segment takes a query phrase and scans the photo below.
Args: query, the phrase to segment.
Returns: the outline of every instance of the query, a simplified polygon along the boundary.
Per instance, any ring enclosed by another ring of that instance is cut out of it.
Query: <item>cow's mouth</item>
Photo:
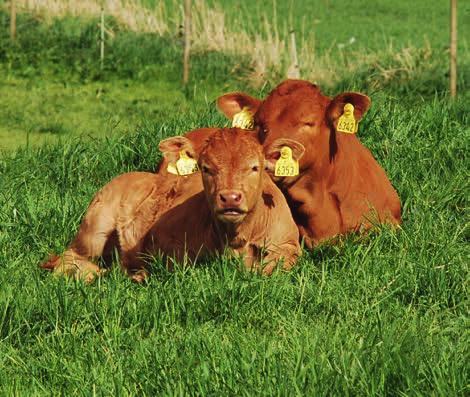
[[[232,208],[226,208],[218,209],[216,212],[219,219],[225,222],[229,222],[234,223],[240,222],[246,215],[246,211],[240,208],[234,207]]]

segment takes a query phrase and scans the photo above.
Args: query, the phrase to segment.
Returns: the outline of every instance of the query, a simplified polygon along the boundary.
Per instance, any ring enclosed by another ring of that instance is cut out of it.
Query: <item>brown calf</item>
[[[187,257],[191,260],[214,253],[222,253],[226,248],[243,257],[245,264],[248,268],[258,267],[261,262],[265,265],[263,273],[270,274],[279,260],[284,260],[283,269],[290,269],[295,263],[300,251],[298,230],[294,222],[289,208],[283,195],[265,172],[264,167],[272,167],[272,163],[265,161],[262,147],[253,133],[238,129],[220,129],[211,138],[199,156],[198,163],[201,170],[204,190],[164,214],[146,237],[146,250],[153,252],[159,251],[180,261]],[[280,147],[287,146],[293,151],[295,158],[300,158],[304,150],[301,145],[291,140],[283,139],[266,148],[265,152],[273,156],[272,151],[279,153]],[[192,148],[191,141],[186,140],[185,150],[195,159],[198,155]],[[169,147],[174,142],[179,145],[185,138],[178,137],[165,140],[165,145]]]
[[[167,171],[168,164],[175,164],[179,154],[183,151],[191,157],[197,158],[199,152],[210,153],[205,147],[207,141],[214,142],[217,138],[211,138],[217,129],[202,129],[188,133],[186,137],[174,137],[161,142],[160,148],[164,154],[164,159],[157,174],[138,172],[124,174],[116,178],[99,191],[92,201],[82,222],[77,236],[62,256],[56,256],[41,266],[57,273],[70,275],[90,281],[102,270],[92,261],[98,257],[109,255],[113,249],[119,249],[123,268],[134,281],[141,281],[147,277],[147,271],[141,254],[159,250],[181,260],[184,256],[183,251],[192,259],[197,259],[193,252],[220,251],[220,241],[198,240],[187,240],[185,230],[194,233],[196,224],[211,224],[211,217],[207,215],[207,201],[199,199],[204,197],[203,186],[199,172],[186,176],[175,175]],[[271,211],[277,216],[284,215],[286,242],[282,240],[270,223],[265,211],[254,211],[267,217],[252,216],[253,208],[259,207],[241,197],[240,202],[249,203],[250,207],[236,207],[230,196],[223,196],[224,192],[219,192],[219,198],[225,197],[234,206],[223,215],[235,221],[231,229],[241,239],[245,237],[246,227],[234,226],[245,217],[252,222],[252,227],[259,226],[256,237],[253,233],[247,247],[231,247],[241,253],[255,252],[255,243],[261,251],[261,238],[266,235],[264,243],[268,248],[267,260],[285,258],[285,269],[292,266],[299,251],[298,234],[284,198],[270,180],[259,177],[267,198],[273,197],[272,202],[277,208]],[[232,155],[230,167],[245,170],[242,163],[238,163]],[[191,236],[201,237],[211,235],[209,230],[199,230]],[[254,146],[261,154],[261,147],[252,136],[249,144]],[[249,196],[257,188],[244,182],[242,186],[248,186]],[[276,253],[278,241],[282,250],[286,244],[286,251]],[[270,263],[264,272],[268,273],[272,270],[274,263]],[[231,152],[224,148],[225,152],[220,158],[227,158]],[[216,136],[224,135],[225,130],[217,131]],[[261,227],[262,222],[266,223],[267,231]],[[237,137],[237,131],[231,131],[231,135]],[[294,248],[288,249],[294,239]],[[246,210],[246,214],[234,214]],[[229,236],[224,234],[220,238],[225,239]],[[238,140],[231,143],[238,146]],[[246,264],[251,266],[251,258]],[[262,167],[258,173],[262,176]],[[247,154],[253,149],[249,147]],[[245,225],[248,221],[239,223]],[[170,236],[176,233],[176,238]],[[297,153],[301,154],[301,147]],[[151,228],[149,236],[145,238]]]
[[[137,254],[142,252],[144,237],[161,215],[203,189],[202,182],[198,173],[186,176],[178,176],[167,171],[168,165],[176,162],[178,155],[173,146],[169,151],[163,141],[159,147],[164,156],[157,174],[145,172],[131,172],[116,177],[106,185],[95,195],[86,212],[76,236],[65,252],[59,256],[54,256],[40,266],[45,269],[90,281],[103,272],[94,261],[100,256],[108,257],[117,249],[120,254],[122,267],[134,281],[140,281],[147,275]],[[200,151],[207,140],[217,129],[206,128],[189,132],[185,135],[191,140],[196,151]]]
[[[323,95],[317,86],[303,80],[287,80],[274,89],[265,100],[259,100],[242,93],[226,94],[218,99],[218,107],[227,117],[231,118],[243,109],[251,111],[254,115],[255,124],[260,142],[267,147],[278,138],[291,138],[301,143],[305,148],[305,154],[300,161],[300,175],[294,176],[273,178],[285,193],[301,235],[309,246],[337,235],[369,227],[376,222],[390,222],[398,225],[401,221],[400,200],[384,171],[367,148],[363,146],[355,134],[339,132],[338,121],[348,103],[354,106],[354,118],[357,124],[370,107],[370,99],[364,95],[352,92],[344,93],[332,98]]]

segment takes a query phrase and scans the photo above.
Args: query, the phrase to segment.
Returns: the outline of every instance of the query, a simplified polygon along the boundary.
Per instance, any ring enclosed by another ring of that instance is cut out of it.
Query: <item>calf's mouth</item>
[[[241,208],[237,207],[228,207],[226,208],[220,208],[216,210],[216,215],[218,219],[224,222],[231,223],[237,223],[241,222],[246,215],[247,211]]]

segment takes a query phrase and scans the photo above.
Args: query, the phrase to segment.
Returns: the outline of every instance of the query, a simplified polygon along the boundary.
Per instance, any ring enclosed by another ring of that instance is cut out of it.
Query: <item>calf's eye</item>
[[[210,173],[210,171],[208,167],[204,165],[202,167],[202,172],[205,173]]]
[[[259,171],[259,167],[257,166],[253,166],[252,169],[253,172],[258,172]]]

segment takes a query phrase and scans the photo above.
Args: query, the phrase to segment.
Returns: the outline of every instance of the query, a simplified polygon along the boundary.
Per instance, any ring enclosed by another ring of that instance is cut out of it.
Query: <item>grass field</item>
[[[194,59],[193,82],[187,90],[180,87],[180,49],[165,38],[118,29],[110,53],[105,75],[92,58],[95,21],[63,19],[46,24],[28,16],[20,16],[30,28],[14,47],[1,35],[0,66],[3,75],[0,103],[0,144],[7,149],[0,158],[0,395],[344,395],[463,396],[469,394],[470,324],[468,313],[470,246],[469,205],[470,179],[469,74],[464,68],[459,77],[461,97],[453,103],[446,96],[445,60],[433,51],[425,64],[418,62],[408,75],[400,73],[381,85],[374,85],[367,71],[371,64],[334,83],[327,91],[332,95],[342,89],[361,89],[372,97],[372,107],[360,127],[360,137],[384,167],[402,199],[404,224],[399,232],[382,228],[365,237],[350,236],[335,246],[327,245],[304,254],[296,268],[289,273],[278,273],[268,278],[245,272],[235,260],[225,258],[168,273],[157,259],[148,286],[134,285],[116,268],[92,286],[55,278],[38,270],[37,264],[51,252],[60,252],[74,235],[88,203],[96,190],[116,175],[133,170],[154,170],[160,155],[157,148],[160,139],[201,126],[225,125],[226,121],[216,111],[212,100],[220,93],[240,87],[258,95],[271,87],[255,88],[243,77],[249,75],[250,61],[221,53],[198,53]],[[361,22],[362,35],[375,31],[382,20],[372,17]],[[399,13],[383,29],[397,22],[416,27]],[[2,33],[9,23],[6,14],[0,14]],[[384,65],[391,66],[394,60],[380,60]],[[235,2],[226,2],[228,12]]]
[[[124,30],[110,17],[107,26],[115,32],[115,36],[106,48],[106,61],[104,70],[100,70],[97,41],[96,20],[67,18],[44,23],[42,19],[22,14],[18,18],[18,38],[15,44],[8,40],[9,15],[0,12],[0,85],[3,94],[0,98],[0,149],[8,150],[27,145],[34,146],[46,142],[64,141],[70,137],[83,136],[99,137],[134,132],[139,125],[147,122],[162,123],[173,114],[181,114],[188,110],[201,111],[222,92],[248,85],[240,82],[237,75],[231,77],[229,73],[238,69],[241,62],[232,63],[227,55],[213,52],[205,54],[194,54],[192,58],[192,71],[195,77],[190,86],[183,89],[181,83],[181,48],[174,41],[151,34],[138,34]]]
[[[274,6],[264,2],[242,3],[226,0],[222,2],[194,0],[195,35],[190,87],[181,88],[181,64],[180,9],[176,0],[167,0],[163,3],[146,0],[141,3],[151,9],[158,3],[155,24],[147,27],[145,18],[138,18],[140,8],[128,10],[115,5],[121,0],[108,0],[116,6],[106,16],[107,35],[104,71],[99,68],[99,37],[97,7],[95,0],[83,0],[84,10],[90,10],[83,18],[69,17],[54,19],[48,16],[48,0],[31,0],[20,4],[39,4],[38,15],[20,13],[18,20],[18,40],[14,45],[8,41],[8,12],[0,12],[0,84],[3,94],[0,98],[0,150],[57,141],[71,135],[92,136],[127,133],[142,120],[164,121],[170,112],[201,111],[222,92],[246,88],[254,94],[264,93],[284,78],[290,62],[288,29],[292,25],[296,30],[302,77],[318,82],[332,93],[352,88],[366,92],[387,91],[390,95],[410,98],[446,95],[448,84],[448,6],[446,2],[438,2],[431,8],[426,0],[392,2],[381,0],[370,8],[365,1],[307,1],[273,2]],[[470,98],[470,53],[469,49],[470,25],[464,22],[470,17],[470,5],[463,2],[459,5],[459,87],[462,100]],[[56,0],[54,4],[67,3],[73,11],[78,3],[68,0]],[[131,25],[132,31],[126,29],[126,23]],[[167,30],[160,27],[162,21]]]

